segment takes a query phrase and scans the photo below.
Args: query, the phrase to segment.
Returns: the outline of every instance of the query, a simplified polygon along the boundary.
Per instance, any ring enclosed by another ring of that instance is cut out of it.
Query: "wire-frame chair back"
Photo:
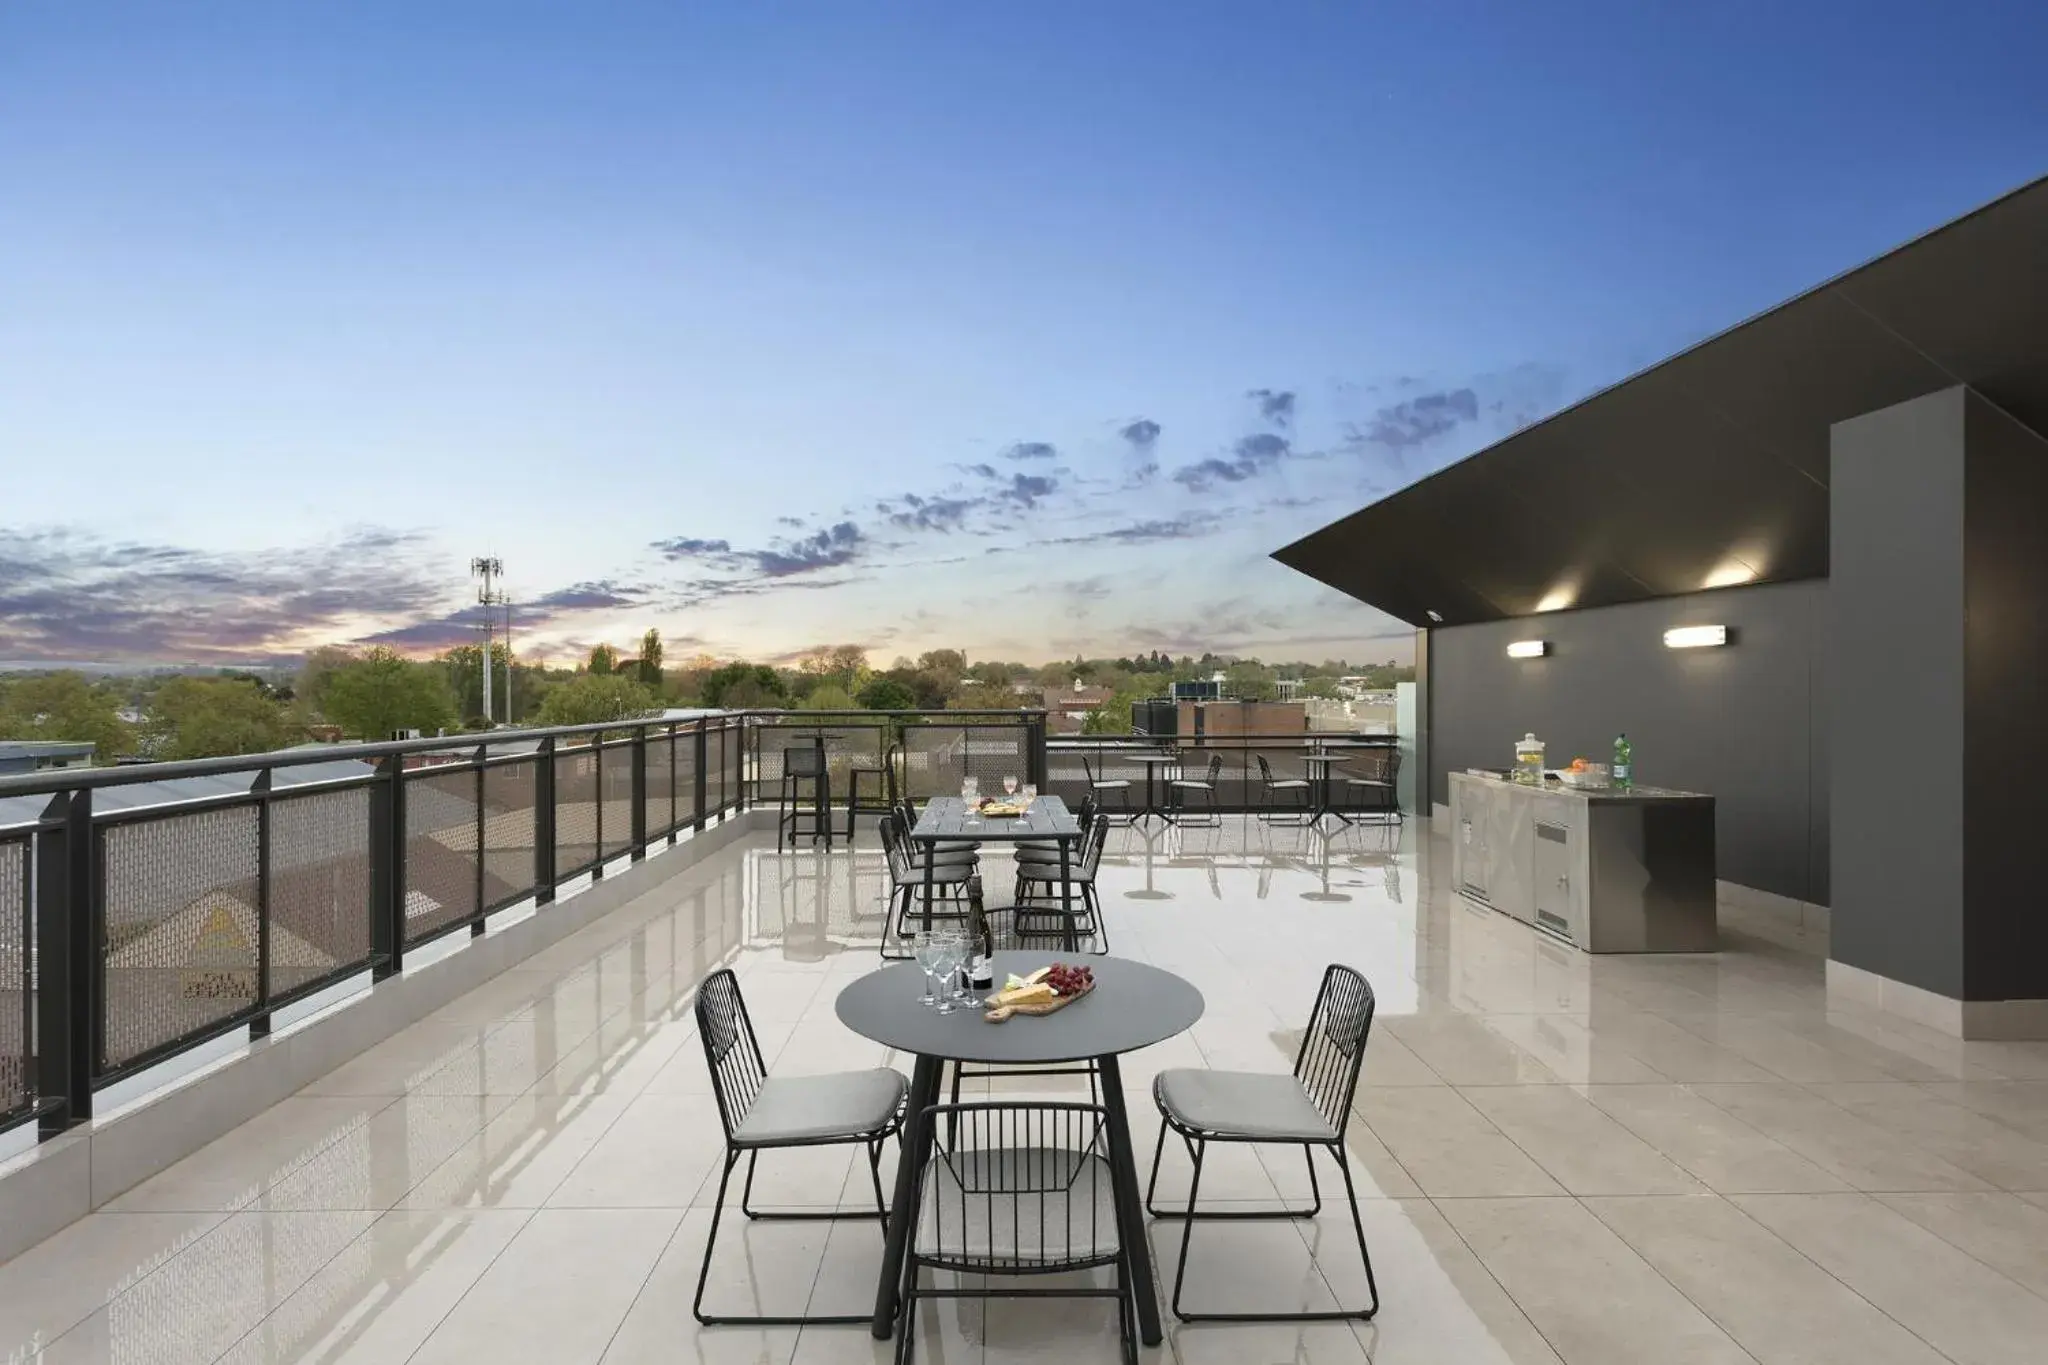
[[[878,834],[884,850],[885,858],[892,880],[899,884],[912,880],[909,858],[905,846],[901,812],[892,812],[881,817],[877,824]]]
[[[1267,757],[1263,754],[1256,754],[1255,758],[1262,786],[1270,788],[1275,780]]]
[[[728,967],[709,974],[697,990],[695,1012],[723,1128],[728,1140],[747,1116],[765,1081],[765,1064],[735,973]]]
[[[1341,964],[1331,964],[1326,970],[1293,1071],[1318,1111],[1337,1133],[1343,1133],[1356,1090],[1375,1007],[1375,996],[1369,984],[1357,970]]]
[[[1108,1114],[1100,1105],[1045,1101],[982,1101],[931,1106],[923,1114],[935,1144],[918,1211],[918,1258],[926,1264],[962,1270],[1007,1273],[1053,1272],[1109,1263],[1117,1257],[1119,1240],[1111,1168],[1101,1155]]]
[[[784,746],[783,751],[783,771],[787,777],[809,779],[822,776],[826,769],[823,746],[815,743]]]
[[[1209,783],[1212,787],[1219,783],[1224,763],[1221,753],[1212,752],[1205,767],[1205,774],[1202,780]]]

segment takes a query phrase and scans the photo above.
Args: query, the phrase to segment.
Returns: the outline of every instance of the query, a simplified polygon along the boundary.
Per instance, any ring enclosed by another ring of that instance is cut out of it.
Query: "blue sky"
[[[505,561],[527,647],[560,653],[660,626],[671,654],[780,656],[824,641],[865,643],[882,659],[943,645],[1023,660],[1155,648],[1365,659],[1406,653],[1398,626],[1266,559],[1271,550],[1557,407],[2048,170],[2048,7],[2032,4],[1142,4],[264,4],[0,5],[0,659],[243,659],[374,638],[422,650],[467,637],[468,558],[493,551]]]

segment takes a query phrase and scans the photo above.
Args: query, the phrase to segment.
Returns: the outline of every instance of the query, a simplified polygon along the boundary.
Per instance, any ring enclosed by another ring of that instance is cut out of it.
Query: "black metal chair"
[[[1137,1338],[1129,1252],[1120,1237],[1112,1171],[1105,1157],[1107,1112],[1097,1105],[1041,1101],[981,1102],[932,1106],[917,1121],[933,1141],[932,1154],[917,1183],[902,1285],[897,1365],[908,1365],[914,1357],[918,1300],[932,1298],[1108,1298],[1117,1304],[1122,1361],[1136,1365]],[[1115,1273],[1111,1284],[1018,1285],[1015,1281],[1107,1268]],[[924,1283],[927,1270],[953,1272],[956,1283],[946,1288]],[[980,1283],[984,1278],[1002,1278],[1001,1286]]]
[[[1401,761],[1401,750],[1390,746],[1361,750],[1361,764],[1367,769],[1364,773],[1348,775],[1341,780],[1347,797],[1333,813],[1348,824],[1370,819],[1382,823],[1400,823],[1403,818],[1398,799],[1398,777]]]
[[[1057,860],[1059,841],[1052,839],[1017,840],[1012,849],[1019,855],[1029,852],[1047,853]],[[1083,798],[1076,812],[1076,823],[1084,830],[1090,828],[1100,810],[1099,801],[1091,794]]]
[[[1268,760],[1264,754],[1255,755],[1259,773],[1261,794],[1260,819],[1282,823],[1306,824],[1312,815],[1313,785],[1307,778],[1275,778]],[[1281,805],[1281,793],[1288,793],[1290,800],[1298,801],[1298,805]]]
[[[703,1324],[796,1326],[870,1321],[871,1312],[834,1316],[733,1316],[706,1314],[702,1303],[731,1175],[743,1156],[748,1163],[740,1207],[749,1219],[814,1221],[875,1218],[886,1236],[888,1213],[879,1174],[883,1144],[891,1135],[899,1138],[908,1083],[900,1073],[888,1068],[781,1079],[769,1077],[736,976],[730,968],[711,973],[698,989],[695,1011],[725,1138],[726,1151],[692,1311]],[[750,1207],[757,1155],[764,1150],[855,1144],[866,1146],[877,1209],[782,1212],[761,1212]]]
[[[1176,823],[1185,823],[1191,798],[1200,824],[1221,825],[1218,794],[1223,764],[1222,755],[1211,752],[1202,778],[1174,777],[1167,782],[1169,818]]]
[[[1096,882],[1110,822],[1108,815],[1098,814],[1087,828],[1078,849],[1069,851],[1063,870],[1059,851],[1020,850],[1016,865],[1016,931],[1021,940],[1055,941],[1069,951],[1079,951],[1086,940],[1092,953],[1105,954],[1110,950]],[[1069,909],[1076,898],[1080,906]]]
[[[778,848],[782,847],[785,837],[792,847],[800,835],[807,833],[814,841],[822,836],[829,849],[832,840],[829,773],[823,745],[815,743],[785,747],[782,752],[782,771],[779,795]]]
[[[1120,823],[1128,824],[1135,820],[1137,815],[1130,805],[1131,783],[1129,779],[1098,777],[1095,759],[1084,753],[1081,759],[1087,781],[1089,797],[1095,799],[1099,807],[1107,802],[1107,798],[1115,796],[1117,804],[1115,815]]]
[[[1291,1074],[1229,1072],[1203,1069],[1176,1069],[1159,1073],[1153,1093],[1163,1120],[1146,1197],[1153,1217],[1187,1221],[1172,1296],[1172,1311],[1183,1321],[1294,1321],[1371,1319],[1380,1302],[1344,1141],[1376,1002],[1365,977],[1345,965],[1327,967]],[[1323,1205],[1313,1157],[1318,1147],[1328,1151],[1342,1173],[1372,1302],[1366,1308],[1288,1313],[1188,1313],[1181,1308],[1181,1298],[1194,1222],[1209,1220],[1315,1218]],[[1308,1166],[1313,1204],[1308,1209],[1267,1208],[1198,1211],[1201,1174],[1209,1143],[1301,1146]],[[1194,1166],[1186,1208],[1161,1209],[1154,1198],[1168,1130],[1182,1138]]]
[[[922,922],[927,885],[932,899],[931,914],[932,921],[965,926],[981,901],[981,884],[978,872],[978,857],[972,849],[928,853],[912,849],[903,835],[896,816],[884,816],[878,827],[891,879],[889,909],[880,948],[883,957],[900,958],[908,954],[891,948],[905,938],[913,912]]]

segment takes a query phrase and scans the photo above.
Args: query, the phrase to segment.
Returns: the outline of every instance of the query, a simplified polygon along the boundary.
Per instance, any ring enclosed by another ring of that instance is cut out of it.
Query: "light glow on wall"
[[[1509,657],[1519,659],[1542,657],[1548,653],[1548,642],[1543,640],[1527,640],[1508,643],[1506,651]]]

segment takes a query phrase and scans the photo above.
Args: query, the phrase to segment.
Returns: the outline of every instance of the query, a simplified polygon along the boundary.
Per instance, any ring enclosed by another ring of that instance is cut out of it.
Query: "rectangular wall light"
[[[1509,643],[1506,651],[1508,656],[1516,659],[1543,657],[1548,653],[1548,642],[1543,640],[1523,640]]]
[[[1704,625],[1675,628],[1666,631],[1663,638],[1666,647],[1675,649],[1724,646],[1727,642],[1727,628],[1723,625]]]

